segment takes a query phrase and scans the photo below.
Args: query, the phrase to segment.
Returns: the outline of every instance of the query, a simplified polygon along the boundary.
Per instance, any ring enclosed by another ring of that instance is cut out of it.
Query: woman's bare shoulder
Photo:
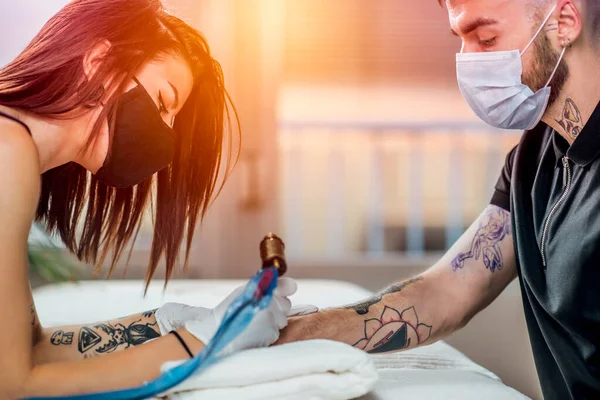
[[[19,123],[7,118],[0,117],[0,150],[3,157],[5,152],[24,152],[25,154],[29,153],[36,156],[37,160],[37,150],[34,142],[31,136],[25,127]]]
[[[24,127],[13,121],[0,117],[0,194],[2,198],[0,206],[5,207],[19,206],[25,215],[31,215],[32,206],[34,212],[38,201],[40,186],[40,168],[37,148],[32,138]],[[0,210],[1,214],[8,210]],[[12,210],[20,214],[18,210]]]

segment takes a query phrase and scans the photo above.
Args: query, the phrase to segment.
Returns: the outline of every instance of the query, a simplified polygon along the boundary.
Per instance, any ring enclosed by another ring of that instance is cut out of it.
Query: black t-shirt
[[[516,258],[525,314],[537,369],[545,399],[600,399],[600,104],[580,134],[570,147],[565,139],[544,123],[524,133],[519,144],[508,155],[491,203],[511,212]]]

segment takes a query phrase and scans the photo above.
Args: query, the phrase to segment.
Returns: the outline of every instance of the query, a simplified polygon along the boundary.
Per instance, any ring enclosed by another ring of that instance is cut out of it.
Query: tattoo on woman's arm
[[[562,118],[560,120],[556,119],[555,120],[563,129],[567,135],[573,139],[576,139],[581,132],[583,128],[583,123],[580,112],[576,104],[571,98],[567,98],[563,110]]]
[[[52,344],[56,346],[61,345],[70,345],[72,344],[73,336],[73,332],[65,332],[61,330],[56,330],[52,335],[50,340]]]
[[[348,309],[352,309],[356,311],[359,315],[363,315],[368,313],[370,306],[375,304],[381,301],[384,295],[398,292],[407,287],[423,279],[420,275],[416,277],[401,283],[395,284],[391,286],[379,293],[368,299],[355,304],[349,305],[344,308]]]
[[[34,326],[36,322],[36,312],[34,303],[33,302],[30,306],[31,321],[31,325]]]
[[[353,345],[356,347],[370,353],[381,353],[402,350],[422,344],[430,337],[431,333],[432,327],[420,322],[418,316],[414,307],[408,308],[401,312],[393,308],[386,306],[379,318],[368,319],[364,321],[364,337]]]
[[[156,322],[152,323],[140,319],[126,326],[120,323],[103,323],[92,326],[82,326],[79,331],[77,342],[78,351],[84,355],[84,358],[90,358],[94,356],[113,352],[118,349],[124,349],[134,346],[140,345],[152,339],[158,338],[161,336]],[[65,345],[69,346],[73,344],[74,332],[66,332],[59,330],[52,335],[50,340],[52,344],[56,346]],[[154,315],[155,310],[143,313],[141,317],[149,318]]]
[[[470,251],[466,253],[461,253],[452,260],[451,264],[454,271],[463,268],[466,260],[471,259],[478,260],[481,258],[485,266],[492,273],[503,268],[503,259],[501,250],[499,244],[504,238],[512,234],[511,221],[509,212],[495,206],[489,206],[484,214],[481,218],[478,229],[472,241]]]
[[[145,318],[150,318],[154,316],[157,310],[158,309],[154,309],[154,310],[147,311],[141,314]]]
[[[35,303],[32,302],[30,306],[31,323],[32,329],[32,344],[36,345],[41,338],[42,336],[42,328],[38,318],[37,313],[35,306]]]

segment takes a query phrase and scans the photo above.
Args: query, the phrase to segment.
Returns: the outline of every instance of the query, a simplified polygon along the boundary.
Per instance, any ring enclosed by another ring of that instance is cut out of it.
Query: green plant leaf
[[[40,224],[35,223],[32,227],[28,241],[28,258],[31,272],[36,274],[45,281],[49,283],[72,281],[76,280],[81,270],[81,265],[74,262],[64,247],[60,247],[50,236]]]

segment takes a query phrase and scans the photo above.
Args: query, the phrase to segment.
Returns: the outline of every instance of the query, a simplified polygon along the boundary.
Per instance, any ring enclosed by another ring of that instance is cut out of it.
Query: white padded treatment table
[[[113,319],[156,308],[166,302],[176,302],[207,307],[214,307],[236,287],[245,282],[238,280],[189,280],[171,281],[163,293],[163,282],[156,281],[151,284],[147,296],[143,297],[143,282],[137,281],[88,281],[45,286],[34,290],[34,299],[41,323],[46,327],[61,325],[90,323]],[[432,399],[460,400],[471,399],[499,400],[528,398],[503,384],[497,376],[472,361],[455,349],[443,342],[399,353],[373,356],[381,377],[373,392],[361,398],[361,400]],[[322,308],[345,305],[370,296],[370,292],[358,286],[340,281],[314,280],[298,280],[298,291],[292,298],[293,304],[314,304]]]

